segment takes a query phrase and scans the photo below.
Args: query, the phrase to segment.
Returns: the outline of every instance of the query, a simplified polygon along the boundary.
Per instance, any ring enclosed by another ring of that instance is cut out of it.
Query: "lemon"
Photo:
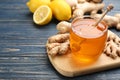
[[[33,20],[36,24],[40,25],[44,25],[50,22],[52,18],[52,12],[49,6],[45,5],[40,6],[34,13],[33,16]]]
[[[53,14],[57,20],[58,19],[60,21],[65,20],[69,20],[71,17],[71,11],[72,13],[71,8],[69,5],[69,4],[66,3],[65,0],[53,0],[52,2],[51,0],[50,6],[53,12]]]
[[[37,8],[42,5],[49,5],[50,4],[50,0],[30,0],[30,1],[26,3],[26,4],[31,12],[34,13]]]

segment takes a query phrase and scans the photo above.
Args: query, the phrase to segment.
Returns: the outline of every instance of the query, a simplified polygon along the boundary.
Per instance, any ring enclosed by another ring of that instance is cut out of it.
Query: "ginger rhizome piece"
[[[72,8],[76,6],[77,4],[82,3],[88,2],[97,4],[98,3],[102,3],[103,0],[65,0],[70,6]]]
[[[78,4],[78,1],[76,0],[65,0],[70,6],[71,8]]]
[[[116,27],[116,29],[120,30],[120,14],[116,14],[113,16],[105,15],[103,19],[103,21],[105,21],[108,25],[110,27]],[[92,13],[91,16],[92,18],[99,19],[101,18],[102,14],[100,14]]]
[[[104,54],[105,54],[113,59],[116,59],[118,55],[120,58],[120,38],[118,36],[111,32],[110,31],[107,39],[107,41],[106,46],[104,50]]]
[[[61,43],[65,42],[69,37],[69,33],[65,33],[67,34],[59,34],[52,36],[49,38],[48,37],[48,42],[51,43],[57,43],[55,42]]]
[[[60,47],[59,54],[64,54],[68,52],[69,49],[70,51],[70,47],[69,40],[67,40],[67,41],[61,44]]]
[[[64,33],[66,34],[59,34],[51,36],[48,40],[47,44],[46,45],[48,54],[53,56],[57,54],[63,54],[68,53],[66,52],[70,49],[69,46],[70,48],[69,43],[69,33]]]
[[[71,23],[70,23],[66,21],[62,21],[58,23],[56,27],[59,32],[57,33],[64,33],[69,32],[69,31],[71,28]]]
[[[90,13],[95,12],[97,13],[98,11],[103,9],[104,7],[104,3],[99,3],[99,4],[87,2],[83,2],[85,3],[80,3],[76,5],[75,9],[73,11],[73,17],[72,15],[73,19],[75,17],[79,17],[83,18],[84,14],[88,12]]]

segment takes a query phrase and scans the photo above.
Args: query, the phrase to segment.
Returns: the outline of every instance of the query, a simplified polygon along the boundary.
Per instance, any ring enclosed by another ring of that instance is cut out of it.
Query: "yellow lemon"
[[[50,0],[30,0],[30,1],[26,3],[26,4],[31,12],[34,13],[37,8],[42,5],[49,5],[50,4]]]
[[[36,24],[40,25],[44,25],[50,22],[52,18],[52,12],[49,6],[45,5],[43,5],[38,8],[37,9],[34,13],[33,16],[33,20]]]
[[[71,17],[71,11],[72,13],[71,8],[65,1],[66,0],[53,0],[52,2],[51,0],[50,6],[53,12],[53,14],[57,20],[58,18],[59,21],[64,20],[69,20]]]

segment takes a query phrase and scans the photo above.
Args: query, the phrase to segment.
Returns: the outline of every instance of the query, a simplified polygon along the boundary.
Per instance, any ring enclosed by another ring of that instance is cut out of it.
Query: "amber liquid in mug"
[[[98,27],[92,26],[95,22],[95,20],[91,19],[82,19],[78,20],[72,23],[72,29],[70,31],[70,46],[72,54],[72,58],[78,63],[83,63],[87,64],[95,62],[99,57],[101,54],[105,46],[105,44],[107,37],[107,26],[105,24],[101,23],[98,24],[100,25],[96,26]]]

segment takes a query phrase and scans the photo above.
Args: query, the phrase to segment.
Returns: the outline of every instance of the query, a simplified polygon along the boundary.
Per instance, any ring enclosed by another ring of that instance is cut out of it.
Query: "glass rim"
[[[71,28],[73,32],[76,31],[73,27],[75,27],[73,25],[75,21],[80,20],[87,19],[91,19],[95,20],[95,18],[91,18],[93,17],[86,15],[88,16],[78,17],[74,18],[72,22],[71,23]],[[104,35],[105,31],[106,33],[108,29],[108,25],[105,23],[105,21],[102,20],[100,23],[106,27],[102,32]],[[96,38],[101,37],[103,35],[101,35],[97,37],[93,37]],[[79,36],[76,32],[75,34]],[[89,37],[85,37],[83,38],[87,38]],[[91,38],[92,40],[92,37]]]

